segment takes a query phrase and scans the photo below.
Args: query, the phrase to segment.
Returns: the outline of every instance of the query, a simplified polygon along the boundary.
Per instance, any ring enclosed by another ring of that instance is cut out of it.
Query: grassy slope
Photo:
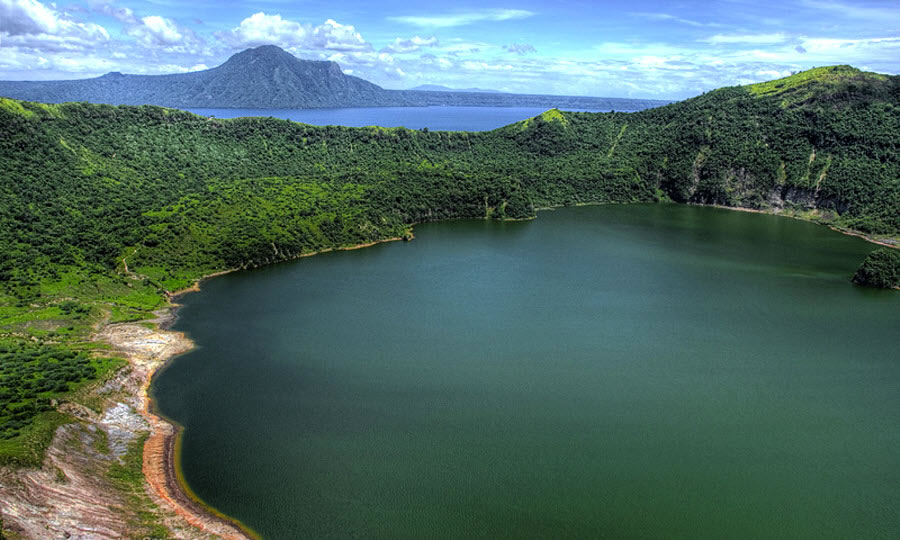
[[[0,159],[0,337],[12,343],[33,339],[67,349],[78,348],[93,326],[104,321],[139,320],[164,302],[163,291],[180,288],[206,273],[229,268],[259,265],[337,246],[358,244],[405,234],[413,223],[457,217],[529,218],[537,207],[593,202],[678,201],[785,210],[873,234],[896,235],[900,232],[900,168],[898,161],[900,78],[875,75],[842,66],[812,70],[779,81],[717,90],[690,100],[643,112],[598,114],[552,111],[488,133],[412,131],[408,129],[316,127],[271,118],[209,119],[159,107],[119,107],[79,104],[47,105],[0,99]],[[66,394],[35,394],[1,404],[20,408],[23,399],[36,403]],[[9,437],[0,446],[0,461],[17,445]],[[48,361],[34,377],[54,367]]]

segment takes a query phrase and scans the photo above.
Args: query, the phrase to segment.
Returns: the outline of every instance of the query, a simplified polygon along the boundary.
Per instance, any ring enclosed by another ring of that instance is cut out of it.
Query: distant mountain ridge
[[[452,92],[481,93],[504,93],[498,90],[474,88],[457,89],[441,85],[431,84],[424,84],[408,89],[411,91],[429,91]]]
[[[611,98],[509,94],[488,92],[452,91],[387,90],[364,79],[344,74],[337,62],[302,60],[276,46],[266,45],[238,52],[220,66],[197,72],[161,75],[133,75],[114,72],[92,79],[56,81],[0,81],[0,96],[49,103],[76,102],[104,103],[118,105],[157,105],[176,108],[247,108],[270,109],[367,107],[398,106],[491,106],[552,107],[607,110],[639,110],[668,103],[667,101]]]

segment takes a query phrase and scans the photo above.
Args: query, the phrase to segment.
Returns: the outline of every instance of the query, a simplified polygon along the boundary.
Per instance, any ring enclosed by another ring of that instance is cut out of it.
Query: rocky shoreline
[[[143,450],[143,464],[142,469],[146,483],[152,491],[154,498],[192,526],[217,537],[229,539],[243,539],[252,537],[234,523],[213,513],[186,493],[178,478],[176,448],[179,428],[152,412],[149,390],[153,375],[172,358],[193,348],[194,343],[182,333],[159,328],[171,324],[173,316],[169,310],[162,318],[153,321],[158,327],[153,329],[133,324],[111,325],[98,334],[97,338],[111,344],[119,351],[125,353],[132,364],[140,366],[144,376],[137,394],[140,400],[139,412],[150,428]]]
[[[133,537],[137,531],[129,515],[147,511],[176,538],[214,538],[241,539],[254,538],[254,533],[202,504],[184,490],[177,467],[177,447],[180,428],[153,413],[149,391],[153,375],[172,358],[193,348],[193,342],[182,333],[170,330],[177,305],[173,304],[157,313],[157,318],[150,321],[106,325],[92,339],[110,345],[128,360],[129,365],[94,391],[105,403],[101,414],[75,403],[61,404],[60,410],[77,418],[77,422],[64,425],[57,430],[40,469],[0,468],[0,514],[4,528],[24,538],[110,538]],[[128,452],[129,445],[138,443],[145,437],[142,452],[142,488],[150,506],[135,508],[121,488],[112,484],[105,473]],[[884,240],[828,225],[832,230],[862,238],[873,243],[897,248],[896,239]],[[812,221],[807,218],[776,211],[712,205],[706,205],[730,210],[779,215]],[[412,239],[411,234],[362,245],[334,248],[339,251],[357,249],[383,242]],[[192,287],[168,295],[170,300],[184,293],[199,290],[199,279]],[[303,257],[333,250],[326,249],[298,256]],[[233,271],[228,270],[209,275],[205,279]]]
[[[104,325],[92,337],[93,341],[106,343],[128,360],[128,366],[90,392],[103,401],[103,414],[72,402],[61,404],[60,411],[77,418],[76,422],[64,425],[58,429],[39,469],[0,467],[0,517],[3,530],[24,538],[60,537],[77,539],[147,537],[146,528],[141,528],[139,516],[150,514],[154,523],[165,528],[175,538],[195,539],[200,538],[250,539],[257,537],[253,531],[206,506],[191,495],[181,481],[177,465],[177,448],[180,428],[153,413],[149,389],[154,374],[174,357],[192,349],[195,344],[183,333],[170,330],[178,306],[172,301],[182,294],[198,291],[201,281],[238,270],[230,269],[205,276],[186,289],[166,294],[171,305],[156,312],[156,318],[139,322]],[[109,469],[121,463],[131,444],[139,444],[143,437],[141,503],[109,479]],[[402,237],[391,237],[375,242],[325,249],[296,256],[300,258],[331,251],[354,250],[385,242],[413,239],[409,233]]]
[[[92,339],[107,343],[128,360],[129,365],[91,391],[103,402],[102,413],[71,402],[62,404],[60,409],[78,419],[58,429],[39,469],[5,467],[0,470],[0,507],[4,530],[23,538],[70,538],[79,539],[147,537],[157,527],[165,528],[174,538],[196,539],[207,538],[247,539],[253,536],[238,525],[210,511],[184,491],[179,481],[175,458],[178,430],[170,423],[152,413],[148,391],[153,374],[175,356],[191,349],[194,344],[182,333],[162,329],[172,321],[171,309],[167,308],[149,325],[131,323],[106,325]],[[120,477],[128,477],[127,462],[129,457],[142,460],[142,474],[132,474],[134,485],[121,482]]]

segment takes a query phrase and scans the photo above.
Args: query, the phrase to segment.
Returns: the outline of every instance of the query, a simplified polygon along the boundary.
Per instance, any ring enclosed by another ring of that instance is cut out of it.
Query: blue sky
[[[537,2],[454,1],[436,9],[431,2],[358,0],[217,2],[212,0],[89,0],[46,2],[39,0],[0,0],[0,79],[37,80],[92,77],[111,71],[148,74],[182,72],[215,67],[239,50],[263,44],[276,44],[302,58],[335,60],[346,71],[388,88],[407,88],[422,84],[441,84],[457,88],[476,87],[528,93],[681,99],[718,87],[772,79],[818,65],[849,64],[868,70],[894,74],[900,72],[900,0],[859,0],[581,1]]]

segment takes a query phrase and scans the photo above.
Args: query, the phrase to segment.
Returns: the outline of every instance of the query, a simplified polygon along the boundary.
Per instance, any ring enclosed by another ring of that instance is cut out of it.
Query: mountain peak
[[[275,61],[300,61],[294,55],[275,45],[264,45],[253,48],[248,48],[233,55],[222,65],[236,65],[254,63],[262,60],[270,62]]]
[[[271,65],[300,63],[305,64],[325,66],[329,67],[333,66],[340,70],[339,66],[335,62],[329,61],[306,60],[297,57],[285,50],[275,45],[262,45],[260,46],[246,49],[231,56],[222,66],[231,65],[249,65],[256,64]]]

